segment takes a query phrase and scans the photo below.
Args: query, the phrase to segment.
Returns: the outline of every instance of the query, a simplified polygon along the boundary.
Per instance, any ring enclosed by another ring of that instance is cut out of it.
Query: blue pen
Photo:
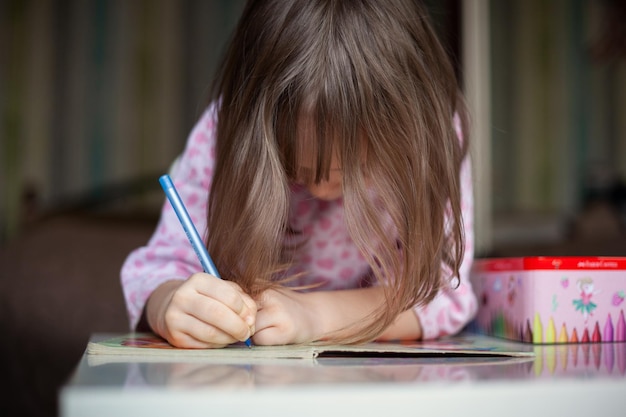
[[[169,175],[160,176],[159,181],[187,236],[203,268],[204,272],[213,275],[218,278],[221,278],[212,260],[189,215],[182,200],[179,195]],[[245,343],[248,347],[251,347],[251,342],[249,338]]]

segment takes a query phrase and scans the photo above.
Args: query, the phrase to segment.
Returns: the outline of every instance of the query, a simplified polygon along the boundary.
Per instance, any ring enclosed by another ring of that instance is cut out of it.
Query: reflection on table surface
[[[539,345],[534,348],[536,356],[533,367],[534,375],[539,376],[594,376],[598,377],[609,376],[625,378],[626,374],[626,343],[580,343],[574,344]]]
[[[534,346],[535,358],[487,357],[441,357],[397,358],[383,357],[361,358],[319,358],[315,360],[286,359],[260,360],[249,363],[230,363],[222,361],[188,360],[149,361],[145,358],[130,357],[105,359],[88,357],[83,360],[76,384],[86,386],[121,385],[127,388],[142,387],[173,387],[190,388],[211,387],[236,389],[293,385],[340,384],[447,382],[500,380],[529,380],[566,378],[587,379],[626,379],[626,343],[587,343],[585,344],[545,345]]]

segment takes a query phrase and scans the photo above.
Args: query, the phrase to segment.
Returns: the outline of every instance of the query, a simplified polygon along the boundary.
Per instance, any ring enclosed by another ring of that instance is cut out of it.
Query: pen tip
[[[249,348],[253,347],[252,346],[251,340],[249,339],[248,338],[245,342],[246,346]]]

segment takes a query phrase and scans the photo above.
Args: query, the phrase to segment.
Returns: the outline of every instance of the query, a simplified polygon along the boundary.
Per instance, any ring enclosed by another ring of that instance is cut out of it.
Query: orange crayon
[[[577,333],[576,328],[574,328],[570,339],[570,343],[577,343],[579,342],[578,338],[578,334]]]

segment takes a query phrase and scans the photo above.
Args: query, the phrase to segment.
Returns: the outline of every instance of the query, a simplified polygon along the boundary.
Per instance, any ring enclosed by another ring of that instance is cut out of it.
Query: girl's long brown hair
[[[460,165],[467,148],[467,135],[461,144],[454,130],[453,116],[458,113],[465,128],[465,113],[453,67],[422,6],[412,0],[252,0],[247,3],[229,46],[215,84],[214,96],[220,100],[217,131],[217,161],[208,207],[208,246],[221,273],[253,294],[276,284],[274,279],[289,266],[291,248],[285,246],[285,234],[293,233],[288,226],[290,181],[303,176],[299,169],[304,155],[312,159],[306,181],[318,183],[328,177],[333,151],[343,170],[345,219],[351,236],[371,266],[373,274],[385,290],[386,304],[372,307],[372,315],[339,338],[328,337],[334,342],[351,343],[375,339],[403,310],[431,301],[443,283],[458,274],[464,250],[459,177]],[[303,144],[296,132],[305,118],[314,124],[314,143]]]

